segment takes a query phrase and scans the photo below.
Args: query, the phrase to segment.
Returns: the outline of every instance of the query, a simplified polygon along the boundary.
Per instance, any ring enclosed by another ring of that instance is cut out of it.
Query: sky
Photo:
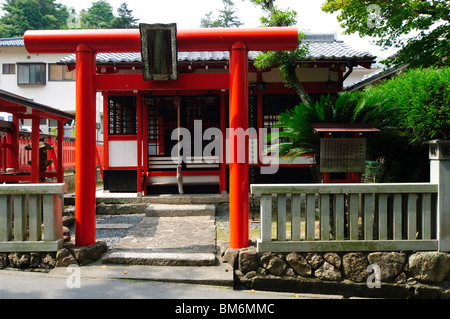
[[[117,9],[121,3],[127,2],[129,9],[133,10],[134,17],[139,19],[139,23],[177,23],[177,29],[188,29],[199,28],[200,22],[207,12],[213,11],[213,17],[218,17],[218,10],[223,8],[222,0],[107,0],[114,7],[114,14],[117,15]],[[308,31],[312,33],[328,33],[333,32],[337,34],[338,40],[342,40],[351,47],[363,51],[367,51],[380,58],[384,58],[394,53],[394,50],[383,51],[377,46],[372,43],[373,39],[367,37],[362,39],[357,35],[343,35],[343,30],[340,26],[336,18],[337,14],[331,14],[323,12],[320,7],[326,0],[277,0],[276,3],[280,8],[289,8],[297,11],[298,15],[298,29]],[[254,6],[249,0],[233,0],[237,9],[236,14],[244,24],[244,27],[256,27],[260,26],[259,18],[263,15],[262,11]],[[68,8],[72,7],[78,12],[83,9],[89,8],[93,1],[89,0],[58,0],[55,2],[65,4]]]

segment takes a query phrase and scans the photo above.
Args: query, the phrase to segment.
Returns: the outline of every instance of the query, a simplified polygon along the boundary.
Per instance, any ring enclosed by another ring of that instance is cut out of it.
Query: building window
[[[16,72],[16,65],[14,64],[3,64],[2,67],[2,73],[5,74],[15,74]]]
[[[284,112],[288,109],[292,109],[301,102],[298,95],[280,95],[272,94],[270,95],[263,95],[263,104],[262,108],[263,118],[263,127],[270,129],[279,123],[279,115]]]
[[[69,71],[68,67],[64,65],[50,64],[49,65],[49,81],[75,81],[76,79],[76,72],[75,70],[71,71]]]
[[[136,101],[136,97],[132,96],[113,96],[109,98],[109,135],[133,135],[137,134],[137,122]]]
[[[34,84],[42,85],[46,85],[46,65],[43,63],[37,63],[35,64],[18,64],[18,85],[36,85]]]
[[[285,95],[270,94],[266,95],[263,95],[262,116],[263,114],[263,128],[268,129],[268,134],[272,133],[272,129],[279,125],[279,115],[289,109],[291,110],[300,103],[300,99],[298,95],[294,94]],[[280,143],[288,142],[289,138],[283,137],[279,139]],[[278,130],[284,130],[281,126]]]

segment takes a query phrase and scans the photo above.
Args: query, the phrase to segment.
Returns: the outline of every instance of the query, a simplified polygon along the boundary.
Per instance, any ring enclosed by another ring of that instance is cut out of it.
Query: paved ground
[[[146,214],[137,214],[133,211],[129,211],[127,215],[97,215],[96,240],[104,240],[108,246],[108,251],[97,264],[81,267],[88,278],[115,278],[137,280],[154,280],[170,282],[208,284],[232,287],[233,283],[233,269],[226,264],[222,264],[217,256],[216,235],[216,214],[207,207],[205,216],[200,212],[184,207],[194,200],[188,196],[179,196],[176,200],[177,206],[166,207],[167,196],[150,199],[157,202],[164,201],[157,207],[153,204]],[[135,194],[114,194],[98,192],[96,198],[116,199],[120,201],[127,201],[135,199]],[[54,269],[51,274],[64,275],[65,269]],[[146,196],[135,201],[151,201]],[[196,201],[208,200],[208,195],[203,198],[195,198]],[[199,206],[201,211],[202,204],[191,204],[190,207]],[[74,238],[74,226],[71,231]],[[124,266],[129,267],[125,271]]]
[[[121,249],[157,251],[168,251],[175,250],[187,252],[216,252],[215,237],[215,222],[213,216],[191,216],[189,217],[146,217],[115,246],[116,249]]]
[[[265,303],[264,299],[290,300],[292,302],[301,299],[341,299],[341,296],[330,296],[310,294],[281,293],[245,290],[234,290],[230,288],[196,284],[170,283],[153,280],[155,281],[124,279],[118,280],[102,277],[89,277],[93,273],[85,272],[82,266],[80,279],[74,277],[75,272],[69,272],[65,269],[59,273],[44,274],[40,273],[28,273],[6,270],[0,270],[0,299],[116,299],[154,299],[158,301],[147,301],[142,305],[148,309],[154,306],[166,311],[168,315],[173,315],[175,307],[187,302],[192,306],[192,299],[196,299],[195,305],[209,304],[207,300],[216,299],[221,303],[239,304],[250,303],[243,300],[252,299],[258,299],[261,306]],[[102,316],[109,312],[117,315],[119,304],[113,304],[107,307],[99,307]],[[84,310],[91,314],[98,307],[94,306]],[[166,308],[167,300],[175,300],[170,303],[171,308]],[[295,303],[283,304],[291,306],[295,312]],[[277,306],[274,310],[278,314],[282,310]]]

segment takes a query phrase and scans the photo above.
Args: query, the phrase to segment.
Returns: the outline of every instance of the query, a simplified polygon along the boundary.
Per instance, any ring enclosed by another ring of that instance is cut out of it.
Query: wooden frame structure
[[[64,183],[63,153],[64,131],[64,124],[68,119],[75,119],[73,115],[53,108],[45,105],[34,102],[24,97],[1,90],[0,91],[0,111],[13,114],[12,122],[0,121],[0,129],[6,132],[6,143],[1,144],[6,151],[6,155],[4,159],[7,167],[11,169],[11,172],[2,172],[0,175],[0,182],[24,182],[39,183],[41,178],[50,177],[56,177],[58,183]],[[40,172],[39,161],[39,147],[32,147],[40,144],[40,119],[51,119],[57,121],[58,134],[57,137],[56,172]],[[20,119],[31,119],[32,123],[31,156],[31,174],[25,174],[20,172],[19,163],[19,123]]]

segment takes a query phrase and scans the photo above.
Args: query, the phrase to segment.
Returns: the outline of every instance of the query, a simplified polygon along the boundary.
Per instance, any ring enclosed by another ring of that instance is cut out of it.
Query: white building
[[[28,53],[25,47],[23,38],[6,38],[0,39],[0,61],[1,65],[0,78],[0,89],[28,98],[33,101],[39,103],[70,113],[75,114],[75,71],[69,71],[67,66],[56,64],[68,54],[32,54]],[[97,96],[97,107],[98,139],[102,140],[102,132],[100,124],[102,121],[102,95]],[[56,127],[56,122],[46,120],[42,120],[41,125],[41,130],[44,134],[49,132],[49,127]],[[24,122],[24,126],[32,125]]]

